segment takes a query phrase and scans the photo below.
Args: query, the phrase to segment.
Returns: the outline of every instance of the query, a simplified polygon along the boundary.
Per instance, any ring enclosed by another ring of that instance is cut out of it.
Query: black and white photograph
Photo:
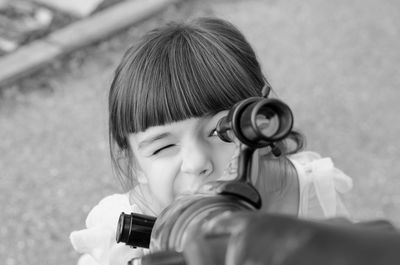
[[[36,264],[59,265],[400,265],[400,99],[400,2],[393,0],[305,1],[265,0],[0,0],[0,220],[0,259],[4,265]]]

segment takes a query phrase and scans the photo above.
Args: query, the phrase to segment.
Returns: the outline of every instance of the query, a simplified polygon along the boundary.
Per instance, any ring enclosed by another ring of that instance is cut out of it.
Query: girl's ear
[[[129,163],[127,161],[129,160],[126,157],[122,156],[121,156],[116,159],[116,160],[118,167],[118,168],[122,174],[122,175],[127,176],[129,175]]]
[[[140,185],[141,184],[147,184],[148,182],[147,178],[144,173],[143,171],[139,170],[137,171],[139,172],[136,172],[137,179]]]

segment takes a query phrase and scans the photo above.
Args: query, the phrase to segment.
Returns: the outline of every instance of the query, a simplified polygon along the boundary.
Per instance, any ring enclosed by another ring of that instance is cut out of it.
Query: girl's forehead
[[[142,132],[133,133],[129,134],[129,139],[131,143],[139,148],[154,141],[170,137],[174,137],[184,132],[192,130],[200,129],[205,122],[207,118],[192,118],[170,123],[163,125],[152,126],[148,128]]]
[[[183,120],[179,121],[176,121],[162,125],[151,126],[144,131],[142,132],[135,133],[133,134],[138,136],[138,138],[143,138],[143,137],[152,135],[157,134],[161,132],[171,132],[178,131],[182,129],[195,126],[200,124],[204,122],[205,118],[191,118]]]

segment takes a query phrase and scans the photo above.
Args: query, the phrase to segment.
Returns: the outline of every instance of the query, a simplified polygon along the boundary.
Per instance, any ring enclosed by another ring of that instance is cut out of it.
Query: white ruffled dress
[[[146,250],[138,248],[134,249],[124,244],[117,244],[115,238],[117,222],[121,212],[129,213],[133,212],[140,213],[144,212],[136,205],[130,205],[129,200],[129,195],[127,194],[116,194],[103,198],[90,212],[86,220],[86,229],[72,232],[70,236],[71,243],[76,251],[83,254],[78,261],[78,265],[126,265],[128,261],[135,257],[145,254]],[[313,219],[328,218],[340,216],[350,218],[349,214],[346,209],[341,200],[340,195],[349,191],[353,187],[352,179],[336,168],[330,158],[323,158],[318,154],[314,152],[301,152],[288,157],[297,170],[299,180],[300,196],[298,216],[302,218],[309,218]]]

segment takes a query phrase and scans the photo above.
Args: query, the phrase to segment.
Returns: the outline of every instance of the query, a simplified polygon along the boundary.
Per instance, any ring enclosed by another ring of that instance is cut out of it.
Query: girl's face
[[[192,193],[198,189],[201,184],[220,178],[228,164],[235,150],[235,144],[223,142],[218,136],[215,129],[219,119],[228,113],[224,111],[213,116],[202,118],[193,118],[161,126],[150,127],[146,131],[129,135],[129,140],[136,162],[136,174],[142,189],[148,192],[151,197],[150,207],[158,214],[174,200],[180,194]]]

